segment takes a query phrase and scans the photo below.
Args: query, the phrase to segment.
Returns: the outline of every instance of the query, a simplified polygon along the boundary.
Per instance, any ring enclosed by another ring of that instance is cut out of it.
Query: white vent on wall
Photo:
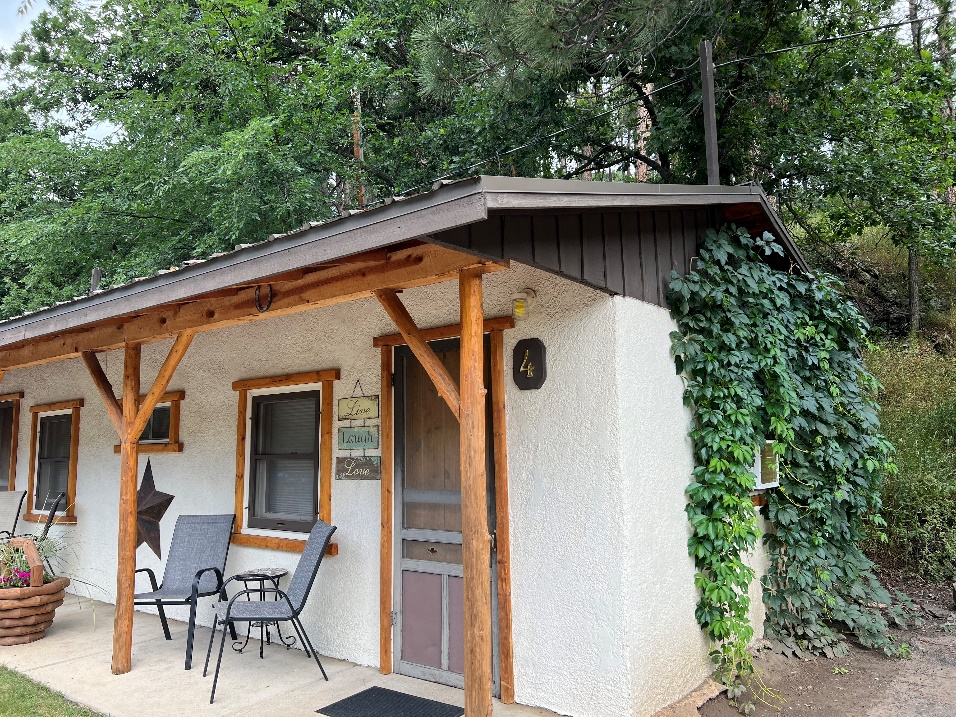
[[[774,441],[765,441],[763,448],[758,454],[752,471],[755,476],[755,490],[759,491],[779,486],[779,456],[773,453]]]

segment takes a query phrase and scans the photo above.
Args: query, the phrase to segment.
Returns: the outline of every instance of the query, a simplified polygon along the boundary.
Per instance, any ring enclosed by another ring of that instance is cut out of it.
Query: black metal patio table
[[[257,590],[254,586],[250,588],[250,584],[258,583],[260,600],[267,600],[265,582],[270,582],[274,588],[279,589],[279,580],[289,572],[284,568],[260,568],[244,571],[234,576],[237,581],[243,583],[245,589]],[[260,658],[264,658],[264,644],[271,644],[270,626],[274,626],[278,635],[278,642],[289,649],[297,642],[294,636],[283,636],[279,622],[263,622],[247,623],[247,633],[243,641],[235,641],[232,646],[233,650],[240,653],[247,647],[251,634],[252,628],[257,625],[260,629]],[[279,600],[278,593],[273,593],[275,600]],[[247,593],[246,598],[251,601],[251,594]]]

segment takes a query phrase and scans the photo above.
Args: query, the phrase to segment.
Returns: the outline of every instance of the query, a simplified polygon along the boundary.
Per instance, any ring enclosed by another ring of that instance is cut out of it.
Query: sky
[[[10,47],[28,27],[31,20],[43,9],[47,7],[45,0],[35,0],[32,8],[23,16],[17,14],[17,9],[21,4],[21,0],[0,0],[0,46]]]

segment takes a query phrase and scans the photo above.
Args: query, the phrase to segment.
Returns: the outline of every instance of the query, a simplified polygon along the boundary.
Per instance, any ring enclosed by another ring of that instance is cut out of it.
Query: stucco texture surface
[[[692,453],[686,436],[690,418],[681,401],[682,385],[669,356],[670,318],[665,310],[635,300],[612,297],[519,264],[484,278],[484,309],[487,317],[509,315],[513,293],[529,286],[538,293],[538,304],[505,338],[516,700],[576,717],[616,717],[648,714],[688,692],[707,675],[706,644],[694,620],[693,564],[688,556],[684,490],[691,475]],[[365,300],[198,334],[171,382],[170,390],[185,390],[181,431],[184,453],[150,455],[157,489],[176,496],[161,525],[164,557],[178,514],[234,512],[237,395],[230,386],[234,380],[339,367],[335,399],[350,396],[358,379],[367,394],[380,393],[380,351],[372,347],[372,337],[397,331],[375,299]],[[3,389],[24,391],[17,486],[26,489],[30,438],[27,406],[82,397],[76,512],[78,525],[53,528],[70,540],[69,570],[75,591],[111,603],[115,598],[119,456],[114,454],[115,432],[82,361],[74,360],[8,372]],[[320,653],[364,665],[378,666],[380,485],[378,481],[333,481],[332,513],[340,555],[326,559],[302,618]],[[458,287],[455,281],[404,291],[402,299],[421,328],[458,322]],[[524,337],[541,337],[548,349],[548,379],[539,391],[519,391],[511,379],[513,344]],[[295,567],[299,554],[232,545],[226,573],[260,567]],[[143,347],[143,384],[148,387],[172,343],[167,341]],[[113,386],[122,386],[122,351],[100,355]],[[137,552],[138,565],[162,572],[163,562],[144,545]],[[211,600],[198,611],[200,624],[212,624]],[[173,609],[172,617],[187,619],[186,608]]]

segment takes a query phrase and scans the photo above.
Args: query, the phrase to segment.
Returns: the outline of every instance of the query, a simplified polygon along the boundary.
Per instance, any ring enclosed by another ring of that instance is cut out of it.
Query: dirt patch
[[[851,646],[849,656],[832,660],[821,658],[802,660],[762,651],[755,660],[755,665],[765,685],[783,700],[777,702],[765,694],[767,704],[756,698],[754,717],[784,714],[798,717],[950,717],[956,713],[956,615],[951,586],[904,581],[898,576],[883,575],[885,584],[904,589],[921,609],[925,623],[910,630],[894,631],[894,640],[910,645],[910,659],[889,658],[880,653]],[[726,696],[720,696],[701,707],[699,713],[704,717],[733,717],[739,714],[728,702]]]

